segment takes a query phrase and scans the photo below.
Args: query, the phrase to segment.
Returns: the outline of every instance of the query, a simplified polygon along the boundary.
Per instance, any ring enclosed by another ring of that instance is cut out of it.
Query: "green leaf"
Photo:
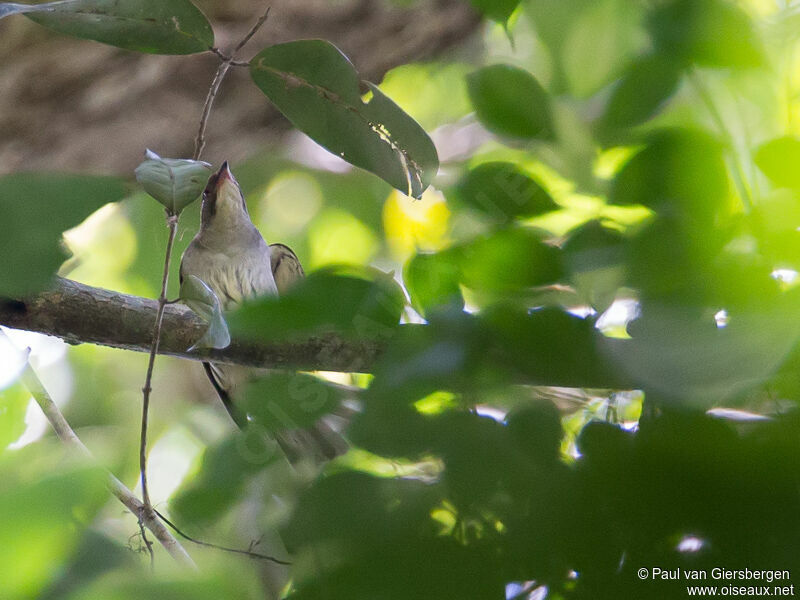
[[[164,159],[148,149],[146,153],[146,160],[139,165],[135,171],[136,179],[149,194],[166,208],[170,214],[176,215],[200,196],[207,182],[211,170],[211,165],[205,162],[186,159]]]
[[[424,317],[431,309],[448,305],[454,305],[461,309],[465,306],[459,285],[460,279],[460,271],[457,259],[453,252],[444,252],[433,254],[416,254],[406,265],[404,271],[404,281],[414,307]]]
[[[793,136],[787,136],[774,139],[760,146],[756,152],[754,160],[758,166],[771,181],[777,186],[800,190],[800,139]]]
[[[547,192],[518,166],[512,163],[502,162],[483,163],[472,169],[462,178],[457,187],[458,199],[465,204],[483,213],[492,220],[502,223],[518,217],[533,217],[559,208]]]
[[[574,21],[566,36],[563,52],[563,66],[569,87],[577,97],[588,97],[604,87],[614,79],[635,54],[641,43],[641,33],[640,29],[641,11],[640,3],[627,0],[595,0],[573,17]]]
[[[180,297],[183,302],[208,323],[208,328],[201,338],[188,351],[204,348],[210,348],[221,349],[227,347],[231,341],[229,332],[223,316],[221,304],[217,296],[205,282],[193,275],[188,275],[182,281],[180,291]]]
[[[228,316],[228,324],[236,336],[264,339],[290,339],[333,332],[358,337],[381,337],[390,334],[398,324],[405,301],[404,293],[390,275],[373,269],[352,269],[343,273],[330,268],[312,273],[279,298],[265,297],[246,304]]]
[[[560,251],[553,246],[544,243],[541,233],[523,226],[498,231],[490,235],[457,247],[454,251],[458,253],[463,285],[477,291],[506,293],[523,292],[530,288],[555,283],[563,276]]]
[[[602,121],[604,126],[611,128],[623,128],[635,126],[648,120],[657,114],[677,89],[681,74],[679,67],[671,60],[655,55],[637,60],[629,67],[615,87],[610,98]]]
[[[484,15],[491,19],[502,23],[506,23],[520,3],[520,0],[470,0],[470,3]]]
[[[31,395],[21,383],[18,382],[0,391],[0,454],[10,444],[17,440],[24,432],[26,428],[25,421],[25,416]]]
[[[0,177],[0,212],[3,216],[4,232],[0,239],[0,295],[14,296],[33,293],[46,287],[54,274],[66,257],[59,245],[62,232],[75,226],[97,209],[109,202],[118,201],[126,195],[126,188],[121,178],[39,173],[18,173]]]
[[[190,523],[199,526],[218,520],[224,512],[241,499],[245,483],[249,477],[282,456],[276,442],[267,436],[257,428],[249,428],[245,431],[237,432],[205,450],[198,471],[190,478],[184,481],[170,500],[170,510],[179,518],[179,522]]]
[[[658,51],[680,62],[696,64],[709,67],[752,67],[760,65],[764,59],[762,45],[747,14],[733,3],[722,0],[673,0],[661,5],[652,12],[649,19],[649,28]]]
[[[632,340],[604,339],[604,349],[622,371],[630,376],[643,389],[657,393],[658,397],[693,403],[707,408],[731,400],[760,383],[777,370],[800,338],[799,298],[797,291],[774,298],[767,298],[750,308],[728,308],[728,324],[723,327],[715,325],[714,310],[671,303],[647,303],[641,309],[641,317],[628,326]]]
[[[347,58],[333,45],[323,40],[301,40],[267,47],[251,61],[250,73],[255,83],[262,91],[296,127],[328,150],[354,165],[374,173],[402,192],[419,198],[438,171],[438,157],[434,145],[423,129],[375,86],[367,82],[371,98],[365,102],[361,97],[357,72]]]
[[[6,515],[0,533],[0,597],[12,599],[36,598],[67,562],[79,541],[81,532],[87,527],[95,513],[107,499],[106,480],[101,469],[78,468],[64,464],[48,465],[48,470],[42,469],[34,449],[26,448],[21,451],[5,454],[0,469],[0,514]]]
[[[530,72],[508,65],[499,64],[480,69],[467,77],[468,92],[478,118],[490,131],[500,135],[526,139],[551,137],[553,130],[549,100],[546,92]]]
[[[729,183],[721,145],[707,134],[698,130],[682,129],[663,129],[650,135],[647,145],[630,159],[617,174],[610,192],[610,199],[613,203],[626,205],[640,204],[666,214],[678,214],[697,222],[700,227],[711,223],[723,207],[729,192]]]
[[[246,387],[243,394],[243,401],[246,412],[253,420],[271,432],[308,428],[341,404],[343,393],[340,389],[317,377],[302,373],[273,372],[250,382]]]
[[[204,15],[188,0],[66,0],[37,5],[33,8],[11,3],[0,3],[0,18],[9,14],[22,13],[32,20],[57,32],[80,38],[93,40],[125,49],[154,54],[188,54],[206,51],[214,45],[214,36],[210,25]]]
[[[581,298],[596,310],[601,313],[612,304],[619,289],[625,281],[625,239],[620,232],[606,228],[599,221],[591,221],[572,232],[563,246],[564,263],[570,274],[570,280]]]

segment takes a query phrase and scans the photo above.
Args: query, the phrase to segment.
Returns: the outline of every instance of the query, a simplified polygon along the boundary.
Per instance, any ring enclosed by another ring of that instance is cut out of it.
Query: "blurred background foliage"
[[[259,399],[277,406],[299,426],[309,425],[356,387],[357,405],[345,431],[353,449],[326,465],[288,464],[274,446],[234,431],[197,365],[162,356],[157,363],[149,461],[153,502],[193,537],[292,559],[290,570],[186,544],[203,569],[200,578],[179,573],[157,549],[157,573],[149,577],[135,519],[105,497],[97,470],[65,460],[19,381],[19,351],[0,338],[0,446],[0,596],[7,598],[363,598],[683,598],[681,586],[638,579],[637,568],[770,568],[800,573],[800,416],[798,271],[800,267],[800,3],[785,0],[473,0],[487,17],[478,34],[437,60],[401,65],[386,74],[379,88],[430,132],[442,161],[438,176],[419,201],[326,152],[298,132],[234,165],[254,221],[268,241],[291,245],[312,277],[291,302],[250,306],[231,319],[233,330],[273,336],[346,320],[358,302],[389,346],[372,374],[274,374],[248,390],[248,406],[267,430],[279,429],[274,410],[258,411]],[[93,346],[71,347],[23,332],[8,332],[15,347],[32,346],[34,366],[80,436],[102,462],[127,483],[136,481],[139,405],[146,357]],[[157,296],[166,235],[161,209],[140,191],[103,207],[63,236],[72,253],[60,273],[88,284],[150,297]],[[47,227],[74,226],[20,210],[11,217],[11,236],[0,243],[6,256],[24,257],[26,244],[47,245]],[[186,248],[199,224],[199,202],[182,213],[176,253]],[[346,285],[330,273],[352,273],[376,285]],[[17,175],[0,179],[0,195],[16,189]],[[25,269],[21,259],[0,266],[0,275]]]

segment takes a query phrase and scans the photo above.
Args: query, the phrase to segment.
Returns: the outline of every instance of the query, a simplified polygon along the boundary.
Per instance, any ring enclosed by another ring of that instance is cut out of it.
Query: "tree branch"
[[[108,477],[108,485],[111,492],[116,497],[139,519],[141,524],[152,532],[166,550],[176,561],[185,566],[193,569],[197,569],[196,565],[186,551],[165,526],[163,522],[149,511],[144,510],[145,506],[122,482],[109,472]],[[66,420],[58,407],[53,401],[33,369],[28,362],[23,372],[22,380],[47,418],[57,435],[65,444],[74,448],[86,456],[93,459],[92,454],[77,436]]]
[[[85,285],[58,277],[52,289],[28,298],[0,299],[0,324],[12,328],[37,332],[61,338],[70,344],[91,343],[140,352],[149,352],[152,341],[152,327],[158,307],[157,301]],[[236,339],[224,350],[205,349],[191,352],[186,351],[204,334],[207,324],[182,304],[170,304],[165,307],[159,353],[199,361],[211,359],[215,362],[267,368],[361,372],[369,372],[383,349],[383,344],[373,340],[346,341],[335,335],[309,338],[303,341],[286,343],[252,342]]]

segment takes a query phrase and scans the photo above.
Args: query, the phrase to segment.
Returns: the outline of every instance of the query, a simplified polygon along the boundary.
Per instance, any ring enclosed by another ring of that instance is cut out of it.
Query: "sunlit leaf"
[[[800,190],[800,139],[792,136],[787,136],[772,140],[759,147],[755,154],[755,162],[759,167],[776,186]]]
[[[436,174],[438,167],[438,158],[435,147],[423,129],[375,86],[367,83],[371,97],[367,102],[361,96],[358,74],[347,58],[334,46],[322,40],[301,40],[267,47],[251,61],[251,76],[260,89],[287,117],[298,128],[324,147],[356,166],[363,168],[379,176],[399,190],[415,197],[420,196]]]
[[[94,211],[109,202],[118,201],[126,195],[126,188],[121,179],[109,177],[40,173],[19,173],[0,177],[0,213],[6,226],[0,242],[0,293],[8,295],[28,294],[46,287],[66,256],[59,246],[62,232],[77,225]]]
[[[469,95],[479,120],[491,131],[497,134],[517,138],[548,138],[553,132],[549,100],[546,92],[535,78],[529,72],[514,66],[499,64],[480,69],[467,77]]]
[[[19,4],[0,3],[0,17],[16,12],[25,14],[31,20],[63,34],[96,41],[134,51],[158,54],[187,54],[206,51],[214,45],[214,36],[210,25],[203,14],[188,0],[65,0],[37,5],[35,9],[21,8]]]
[[[24,386],[18,382],[4,389],[0,389],[0,453],[11,443],[17,440],[25,430],[25,416],[28,405],[31,398],[30,394]]]
[[[146,158],[135,170],[136,179],[149,194],[166,208],[169,213],[177,215],[187,206],[199,198],[205,186],[211,171],[211,165],[205,162],[186,159],[164,159],[147,149]]]
[[[457,187],[458,199],[466,205],[483,213],[491,220],[503,223],[512,218],[537,216],[558,208],[544,188],[515,164],[506,162],[486,162],[472,169],[462,178]]]

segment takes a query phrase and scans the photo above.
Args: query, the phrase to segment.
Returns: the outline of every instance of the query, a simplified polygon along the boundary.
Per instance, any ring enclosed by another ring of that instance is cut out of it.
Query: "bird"
[[[268,244],[251,220],[241,187],[231,171],[228,161],[224,161],[219,170],[210,176],[202,195],[200,229],[182,255],[179,272],[180,281],[191,275],[200,279],[216,294],[224,311],[235,309],[245,300],[261,296],[277,296],[285,293],[306,276],[297,255],[288,246],[278,243]],[[236,390],[259,371],[252,368],[203,362],[203,366],[206,374],[227,412],[240,429],[245,429],[248,424],[248,417],[236,404]],[[344,451],[342,441],[332,438],[330,427],[321,422],[308,432],[285,432],[276,438],[290,460],[312,447],[315,454],[329,459]]]

